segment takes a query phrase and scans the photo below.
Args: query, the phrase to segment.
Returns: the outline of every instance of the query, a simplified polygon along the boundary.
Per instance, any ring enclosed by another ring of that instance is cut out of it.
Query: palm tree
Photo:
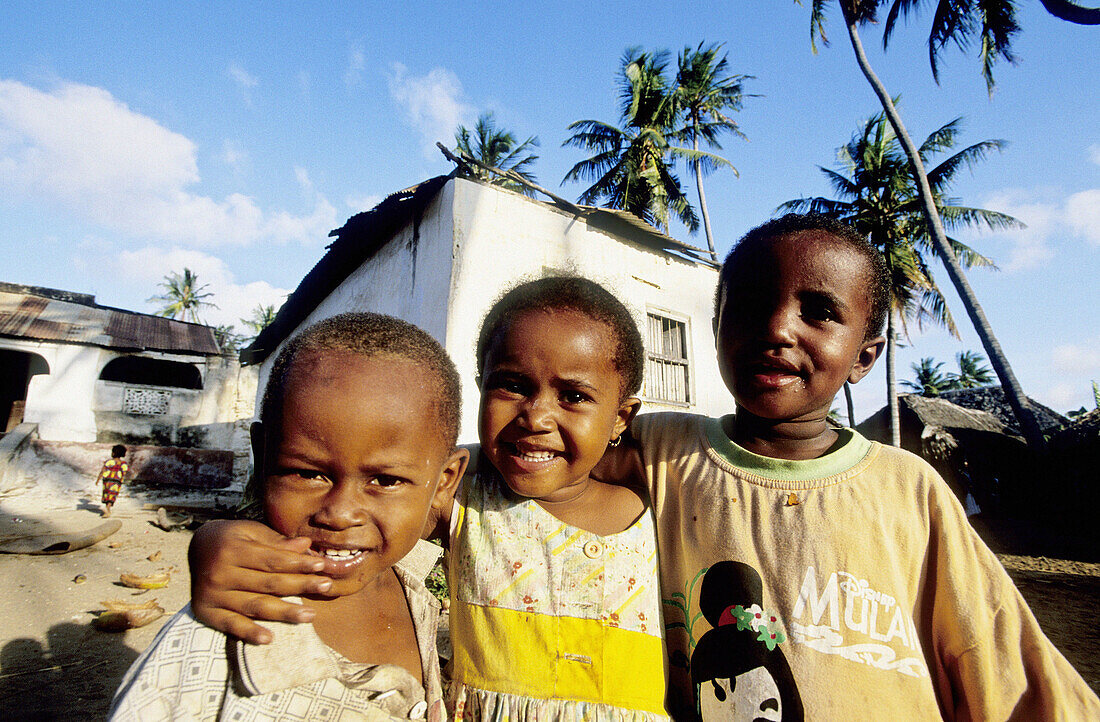
[[[668,62],[668,52],[647,53],[631,47],[623,54],[620,80],[621,127],[594,120],[575,121],[567,127],[574,134],[562,144],[592,151],[594,155],[574,165],[562,181],[595,181],[579,197],[578,202],[625,210],[667,232],[672,213],[693,232],[699,227],[699,220],[670,165],[669,158],[706,158],[716,165],[728,165],[728,161],[712,154],[672,145],[676,133],[677,107],[665,75]]]
[[[252,316],[248,319],[241,319],[241,322],[253,332],[253,338],[274,321],[277,314],[277,309],[272,305],[268,305],[258,304],[252,311]]]
[[[887,317],[886,350],[887,391],[892,443],[900,446],[900,430],[896,383],[896,348],[899,328],[907,339],[910,320],[922,328],[925,324],[940,325],[958,338],[957,328],[925,257],[932,253],[917,191],[903,152],[883,113],[872,116],[837,154],[840,171],[820,168],[840,199],[836,200],[819,197],[790,200],[779,209],[818,212],[845,220],[869,237],[883,253],[891,273],[890,310]],[[1017,227],[1023,224],[1010,216],[991,210],[961,206],[945,195],[957,173],[1004,146],[1004,141],[988,140],[970,146],[945,158],[929,174],[939,212],[952,228],[982,225],[995,229]],[[955,119],[928,136],[918,151],[924,160],[953,147],[961,126],[961,119]],[[948,239],[953,251],[963,266],[996,268],[992,261],[954,238]]]
[[[701,42],[697,48],[686,47],[679,55],[674,99],[682,116],[682,126],[675,135],[676,139],[689,141],[693,150],[699,151],[700,138],[711,148],[722,149],[718,139],[722,133],[731,133],[740,138],[746,138],[737,125],[726,113],[741,110],[744,96],[742,82],[754,76],[728,74],[728,62],[725,54],[719,57],[722,44],[706,46]],[[739,176],[738,170],[726,161],[720,164],[705,156],[699,156],[690,161],[696,181],[702,219],[711,259],[717,260],[716,252],[703,185],[702,177],[723,164]]]
[[[236,333],[236,328],[232,325],[219,325],[214,328],[214,335],[217,343],[223,354],[236,353],[244,341],[244,337]]]
[[[948,374],[952,389],[967,389],[984,387],[992,384],[994,379],[993,373],[989,367],[983,365],[985,358],[979,353],[970,350],[957,353],[955,358],[960,372]]]
[[[464,125],[459,125],[455,132],[456,151],[489,166],[505,171],[511,171],[532,183],[537,182],[529,167],[539,158],[530,151],[540,145],[537,136],[530,137],[518,144],[516,138],[510,131],[496,127],[492,113],[483,113],[479,117],[472,133]],[[528,195],[533,195],[534,191],[529,187],[509,178],[489,172],[477,166],[465,166],[467,173],[486,182]]]
[[[943,362],[936,362],[932,357],[924,357],[918,363],[910,364],[917,380],[913,381],[903,380],[902,385],[911,390],[927,397],[935,397],[941,392],[950,388],[949,378],[942,372]]]
[[[215,295],[211,292],[204,292],[209,284],[198,285],[197,275],[185,267],[182,275],[176,272],[166,275],[159,286],[165,290],[164,294],[147,299],[147,303],[160,302],[167,304],[155,313],[155,315],[202,324],[198,311],[203,308],[217,308],[216,304],[204,300]]]
[[[1037,449],[1044,446],[1042,433],[1025,401],[1024,393],[949,243],[919,151],[908,134],[892,99],[866,58],[858,28],[876,22],[879,9],[886,0],[838,0],[848,34],[858,65],[877,97],[907,156],[917,186],[932,246],[943,263],[966,309],[1029,445]],[[992,67],[998,57],[1012,62],[1011,39],[1018,29],[1012,0],[993,0],[981,3],[964,0],[937,0],[933,23],[929,37],[929,56],[936,75],[936,58],[950,40],[966,49],[977,31],[980,40],[982,71],[988,87],[993,88]],[[813,0],[811,19],[811,42],[818,36],[824,45],[828,43],[824,30],[824,10],[828,0]],[[885,44],[898,16],[914,11],[919,0],[892,0],[884,40]],[[1063,10],[1078,7],[1063,0],[1046,0],[1043,4]]]

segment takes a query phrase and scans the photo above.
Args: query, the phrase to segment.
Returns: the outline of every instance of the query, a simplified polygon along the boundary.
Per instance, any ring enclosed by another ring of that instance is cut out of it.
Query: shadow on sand
[[[99,634],[90,625],[62,622],[51,627],[47,633],[47,646],[32,638],[17,638],[6,643],[0,651],[0,720],[75,720],[104,719],[109,708],[111,698],[125,672],[139,654],[126,646],[124,634]]]

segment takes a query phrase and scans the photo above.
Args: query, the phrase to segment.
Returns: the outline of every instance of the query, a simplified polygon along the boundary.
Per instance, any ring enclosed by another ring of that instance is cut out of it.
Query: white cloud
[[[258,79],[247,71],[240,63],[234,61],[229,64],[226,72],[229,78],[238,86],[243,100],[247,106],[252,107],[252,89],[258,85]]]
[[[238,173],[244,172],[249,166],[249,158],[247,153],[241,144],[233,140],[227,139],[223,142],[222,161],[234,171]]]
[[[1065,206],[1066,222],[1078,234],[1094,245],[1100,245],[1100,189],[1091,189],[1071,195],[1067,200]]]
[[[370,210],[380,203],[383,199],[383,196],[371,194],[369,195],[350,195],[345,198],[345,203],[350,210],[354,213]]]
[[[1054,256],[1051,241],[1070,236],[1076,236],[1084,239],[1093,245],[1100,246],[1100,189],[1087,189],[1062,198],[1048,191],[1011,189],[1001,191],[983,200],[984,207],[996,209],[1014,216],[1028,225],[1026,229],[997,232],[997,238],[1011,242],[1007,261],[998,258],[999,265],[1007,272],[1025,271],[1040,266]]]
[[[344,75],[344,82],[349,88],[358,84],[365,69],[365,56],[362,48],[354,46],[349,49],[348,61]]]
[[[1096,338],[1094,344],[1084,346],[1076,344],[1066,344],[1055,347],[1052,351],[1052,368],[1059,373],[1080,374],[1085,375],[1100,371],[1100,338]]]
[[[463,89],[457,76],[451,70],[436,67],[423,76],[410,75],[407,68],[399,63],[393,63],[389,86],[392,97],[404,108],[408,121],[421,137],[423,151],[426,157],[432,158],[437,157],[438,152],[434,145],[438,140],[448,145],[452,143],[456,126],[469,123],[476,109],[462,101]]]
[[[1026,224],[1027,228],[997,232],[997,239],[1011,243],[1006,261],[1000,254],[995,254],[994,259],[1003,271],[1010,273],[1029,270],[1041,265],[1054,255],[1048,241],[1051,232],[1057,225],[1059,212],[1056,205],[1046,202],[1033,200],[1022,191],[1001,191],[982,202],[983,207],[996,210],[1015,217]]]
[[[234,61],[229,64],[227,71],[228,76],[239,86],[244,89],[253,88],[258,85],[258,79],[247,71],[238,62]]]
[[[1081,389],[1080,385],[1061,383],[1057,383],[1047,389],[1043,396],[1046,405],[1056,410],[1068,410],[1081,405]]]
[[[46,202],[61,205],[83,220],[90,221],[109,231],[161,241],[200,245],[245,244],[261,240],[322,242],[336,223],[335,209],[323,196],[311,190],[313,211],[301,216],[286,212],[264,213],[253,198],[235,192],[220,200],[196,193],[191,189],[201,181],[196,160],[196,146],[191,140],[134,111],[101,88],[65,82],[47,93],[15,81],[0,80],[0,191],[38,203]],[[227,162],[233,154],[222,154]]]
[[[264,235],[278,242],[288,242],[306,239],[315,244],[327,244],[329,231],[341,225],[337,220],[336,209],[323,196],[317,195],[315,210],[309,215],[301,216],[282,211],[271,214],[264,224]]]
[[[183,268],[188,268],[196,274],[199,284],[208,286],[204,290],[214,295],[208,299],[219,307],[203,309],[199,314],[203,321],[212,325],[235,325],[239,333],[244,331],[241,319],[248,319],[257,305],[281,306],[291,290],[274,287],[263,281],[240,283],[222,260],[200,251],[178,248],[166,249],[148,247],[133,251],[123,251],[112,258],[112,263],[127,270],[127,282],[137,288],[154,290],[145,294],[146,299],[161,292],[159,285],[166,276],[174,272],[181,273]],[[158,309],[155,302],[134,310],[154,312]]]
[[[313,184],[306,169],[296,165],[294,169],[296,179],[301,189],[307,194],[312,195],[314,191]]]
[[[1100,335],[1095,337],[1078,339],[1073,342],[1056,346],[1050,351],[1049,372],[1045,377],[1049,386],[1038,395],[1042,402],[1058,410],[1078,408],[1084,403],[1088,408],[1093,408],[1091,382],[1100,379]]]
[[[1100,165],[1100,144],[1093,144],[1089,146],[1088,151],[1089,157],[1092,163]]]

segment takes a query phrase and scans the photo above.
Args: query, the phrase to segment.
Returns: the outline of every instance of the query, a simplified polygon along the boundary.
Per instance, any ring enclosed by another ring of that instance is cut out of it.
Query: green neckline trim
[[[708,442],[714,451],[729,464],[767,479],[782,482],[799,482],[831,477],[848,471],[866,457],[871,448],[871,442],[850,428],[836,429],[839,435],[838,446],[820,458],[807,460],[789,460],[766,457],[751,452],[733,442],[723,431],[721,418],[712,418],[706,420],[705,429]]]

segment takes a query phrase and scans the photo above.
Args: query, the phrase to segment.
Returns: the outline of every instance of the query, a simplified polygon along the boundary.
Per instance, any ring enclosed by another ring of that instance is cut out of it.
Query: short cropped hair
[[[735,266],[749,254],[780,237],[806,231],[818,231],[828,234],[836,241],[851,248],[863,256],[867,264],[867,274],[870,308],[865,334],[865,341],[881,335],[889,311],[891,276],[883,254],[863,235],[850,225],[828,216],[813,213],[803,214],[792,213],[768,221],[748,231],[734,246],[726,257],[721,269],[715,294],[714,313],[717,320],[726,289],[733,281]]]
[[[612,363],[620,378],[620,401],[639,392],[643,380],[645,353],[643,341],[633,316],[623,303],[600,284],[579,276],[564,274],[554,274],[521,283],[506,291],[492,306],[483,320],[477,341],[476,354],[478,372],[483,375],[488,355],[508,325],[519,314],[529,311],[569,310],[578,312],[606,325],[611,332],[615,345]]]
[[[121,458],[125,456],[127,452],[126,446],[121,444],[117,444],[112,447],[111,452],[112,458]]]
[[[427,369],[438,381],[432,386],[439,415],[439,422],[444,441],[452,450],[457,442],[460,421],[461,397],[459,377],[453,363],[441,345],[422,329],[397,318],[370,312],[355,312],[337,315],[314,324],[290,340],[279,353],[273,365],[261,405],[260,419],[265,425],[281,419],[286,386],[294,364],[304,354],[321,351],[344,351],[368,357],[385,356],[409,360]]]

